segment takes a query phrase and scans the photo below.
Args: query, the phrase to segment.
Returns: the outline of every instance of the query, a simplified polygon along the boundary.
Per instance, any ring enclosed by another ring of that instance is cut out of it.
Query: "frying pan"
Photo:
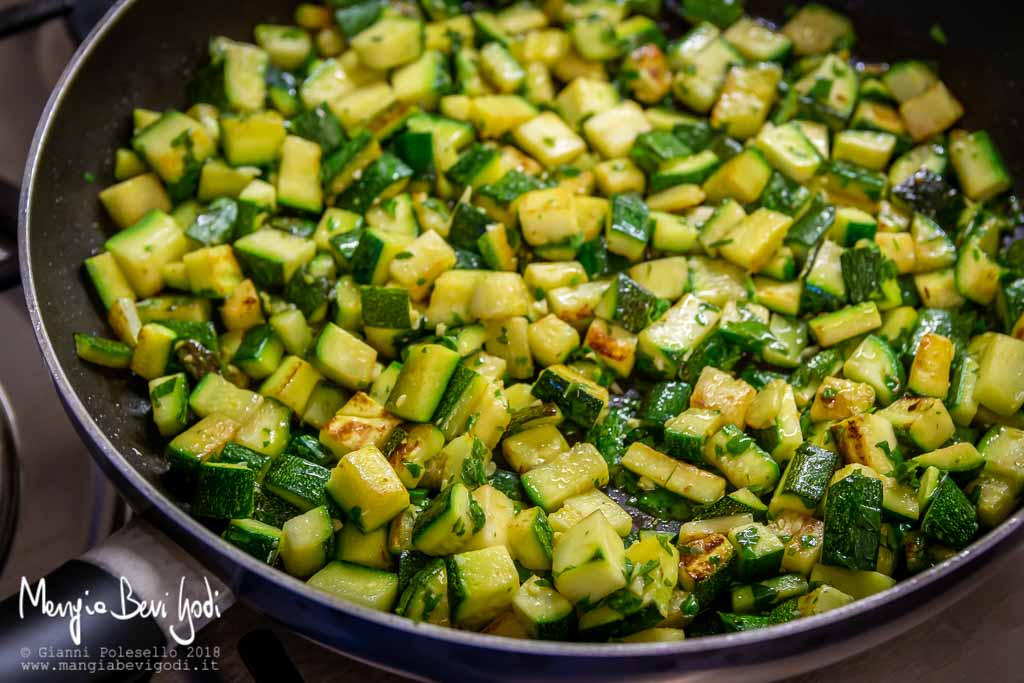
[[[1020,542],[1024,521],[1020,511],[957,556],[882,593],[825,614],[766,629],[672,643],[636,645],[584,644],[516,641],[424,625],[356,606],[318,592],[228,545],[187,513],[160,476],[166,467],[159,442],[149,424],[141,381],[78,361],[72,342],[72,332],[104,330],[103,315],[82,275],[81,260],[97,251],[112,228],[95,198],[98,188],[111,181],[111,151],[129,138],[131,107],[169,108],[183,105],[185,83],[205,59],[208,37],[219,34],[246,40],[255,21],[287,21],[293,4],[286,0],[220,0],[216,2],[144,0],[122,0],[111,10],[78,51],[52,95],[37,130],[25,174],[19,214],[21,276],[37,338],[63,402],[95,458],[137,513],[225,583],[239,600],[315,641],[380,667],[431,680],[636,680],[646,678],[719,681],[765,679],[818,667],[891,638],[962,595],[994,561]],[[877,2],[851,1],[829,3],[853,16],[860,36],[855,54],[866,60],[918,57],[940,61],[943,77],[968,108],[965,126],[988,128],[1018,178],[1024,178],[1024,98],[1018,72],[1024,58],[1021,24],[1010,3],[931,1]],[[161,636],[150,622],[137,620],[90,626],[93,638],[136,643]],[[43,628],[31,629],[7,605],[0,624],[22,627],[0,637],[0,661],[18,659],[14,653],[28,637],[57,638]],[[111,590],[110,580],[88,563],[73,560],[52,583],[68,594],[84,587],[83,576]],[[751,2],[750,12],[781,20],[784,2]],[[928,36],[933,24],[942,24],[950,44],[945,49]],[[686,25],[674,19],[670,30],[678,34]],[[101,181],[94,185],[82,179],[91,172]],[[54,505],[60,501],[38,500],[33,504]]]

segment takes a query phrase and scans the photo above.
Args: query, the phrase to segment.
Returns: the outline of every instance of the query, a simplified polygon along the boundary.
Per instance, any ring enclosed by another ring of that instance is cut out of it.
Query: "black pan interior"
[[[158,489],[167,492],[159,475],[165,467],[159,441],[146,416],[147,404],[142,381],[78,361],[71,338],[74,332],[106,332],[102,312],[82,274],[82,260],[98,251],[112,228],[95,195],[112,181],[112,150],[126,143],[131,133],[130,112],[133,107],[169,108],[183,105],[185,83],[205,58],[208,37],[219,34],[248,40],[257,21],[288,21],[294,4],[286,0],[221,0],[217,2],[137,0],[95,46],[76,78],[68,83],[54,111],[49,134],[40,149],[32,194],[27,205],[30,240],[28,254],[39,312],[59,364],[87,412],[82,421],[92,420],[130,464]],[[859,39],[854,53],[866,61],[918,57],[938,61],[943,77],[968,110],[965,126],[989,129],[1018,179],[1024,178],[1024,101],[1019,70],[1024,61],[1024,42],[1019,39],[1024,25],[1007,2],[872,2],[855,0],[830,3],[854,17]],[[751,12],[782,21],[786,2],[749,2]],[[947,48],[930,38],[930,27],[940,24],[949,38]],[[145,506],[137,496],[133,503]],[[85,180],[92,173],[96,182]]]

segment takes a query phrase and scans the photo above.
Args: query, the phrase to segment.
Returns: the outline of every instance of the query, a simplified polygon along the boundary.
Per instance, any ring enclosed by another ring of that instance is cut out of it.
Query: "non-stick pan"
[[[97,252],[112,227],[95,199],[98,189],[111,181],[111,151],[129,139],[132,107],[169,108],[183,105],[185,83],[205,59],[208,37],[219,34],[247,40],[256,21],[288,20],[292,9],[290,0],[121,0],[83,44],[54,91],[37,130],[24,179],[18,222],[22,281],[38,340],[65,406],[96,459],[140,517],[149,521],[226,584],[237,598],[313,640],[376,665],[434,680],[636,680],[648,677],[678,680],[765,679],[822,665],[890,638],[963,594],[990,563],[1020,541],[1024,519],[1020,512],[957,556],[881,594],[819,616],[763,630],[665,644],[626,645],[525,642],[439,628],[364,609],[320,593],[233,548],[187,514],[161,479],[166,463],[146,415],[147,403],[140,381],[77,360],[71,334],[104,329],[103,315],[83,277],[81,260]],[[1023,26],[1012,3],[931,1],[875,2],[854,0],[830,3],[854,17],[860,38],[854,53],[865,60],[917,57],[939,61],[943,77],[968,108],[967,126],[988,128],[1019,178],[1024,178],[1024,99],[1019,72],[1024,60]],[[44,628],[31,630],[10,604],[0,618],[2,671],[15,675],[19,648],[49,644],[19,640],[58,637]],[[141,642],[160,636],[147,620],[104,623],[94,617],[83,636]],[[93,591],[117,591],[88,564],[75,561],[49,583],[71,595],[84,588],[70,579],[88,578],[104,584]],[[146,536],[137,529],[117,539],[118,549],[98,555],[107,571],[118,571],[110,557],[131,557],[130,539]],[[783,2],[751,2],[751,12],[782,20]],[[935,24],[945,29],[948,48],[931,38]],[[169,563],[164,577],[175,592],[179,578]],[[28,504],[53,507],[61,501],[42,498]],[[680,33],[686,24],[674,19],[670,31]],[[154,551],[143,551],[152,566]]]

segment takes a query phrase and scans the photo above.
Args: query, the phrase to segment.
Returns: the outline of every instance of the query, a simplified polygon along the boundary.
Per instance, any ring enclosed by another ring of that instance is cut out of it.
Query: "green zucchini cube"
[[[377,351],[353,334],[332,323],[327,323],[315,344],[313,353],[316,366],[327,378],[349,389],[358,390],[369,387],[373,378],[373,370],[377,357]]]
[[[257,483],[262,482],[273,461],[272,457],[256,451],[237,443],[230,443],[225,445],[218,457],[217,462],[223,463],[240,464],[246,466],[255,473],[255,479]]]
[[[641,196],[632,192],[612,196],[605,231],[608,251],[621,255],[632,261],[641,260],[651,236],[652,229],[648,207]]]
[[[319,506],[286,521],[282,529],[282,538],[279,551],[285,570],[293,576],[304,579],[310,577],[322,568],[333,555],[335,535],[333,522],[326,506]]]
[[[272,399],[263,402],[253,413],[248,420],[241,425],[234,439],[237,443],[247,447],[252,450],[272,458],[279,456],[286,448],[290,436],[291,412],[289,408]]]
[[[354,524],[345,524],[335,537],[335,559],[377,569],[388,570],[392,567],[392,559],[388,546],[389,529],[385,526],[368,533],[364,533]]]
[[[756,494],[764,494],[774,489],[779,477],[778,463],[751,438],[732,424],[726,424],[723,428],[707,441],[703,453],[705,460],[723,473],[730,483],[737,488],[747,488]]]
[[[941,479],[921,522],[921,530],[927,536],[956,549],[965,548],[976,536],[979,528],[977,513],[974,506],[949,475],[945,475]]]
[[[745,581],[754,581],[770,577],[778,573],[785,550],[784,544],[766,525],[754,523],[730,529],[728,537],[736,550],[736,578]]]
[[[678,545],[680,562],[679,569],[679,580],[681,587],[690,592],[702,609],[708,607],[729,588],[737,553],[729,539],[723,533],[710,533],[701,536],[685,539],[681,538]]]
[[[447,386],[461,359],[458,353],[446,347],[436,344],[424,344],[411,347],[386,404],[387,409],[396,416],[415,422],[429,422],[433,416],[444,395]]]
[[[302,458],[288,454],[284,454],[276,458],[264,477],[262,483],[266,490],[302,510],[306,511],[325,504],[325,486],[330,477],[330,470]]]
[[[263,229],[245,236],[235,242],[232,246],[244,270],[261,289],[281,289],[297,271],[314,257],[316,250],[315,241],[277,230]]]
[[[534,576],[521,585],[513,601],[513,610],[531,637],[544,640],[566,640],[571,636],[575,629],[576,613],[573,604],[555,590],[550,581]]]
[[[533,396],[547,402],[553,403],[560,408],[568,418],[585,428],[589,428],[599,421],[607,408],[609,397],[608,391],[572,368],[561,364],[550,366],[543,370],[534,384],[532,391]]]
[[[525,509],[518,513],[509,526],[508,533],[509,546],[517,562],[528,569],[536,571],[548,571],[551,567],[553,548],[553,533],[543,508],[537,506]]]
[[[193,481],[202,463],[214,457],[236,435],[240,425],[230,418],[219,415],[211,415],[204,418],[185,431],[177,435],[167,446],[166,453],[170,466],[170,473],[188,483]]]
[[[204,462],[199,467],[196,486],[196,491],[192,511],[198,516],[220,519],[250,518],[254,511],[255,472],[245,464],[221,462]]]
[[[232,362],[254,379],[262,379],[270,375],[279,366],[284,353],[284,346],[269,325],[262,325],[248,329],[241,344],[236,352]]]
[[[447,570],[443,559],[433,559],[411,577],[395,609],[396,613],[417,621],[444,626],[451,626]]]
[[[880,540],[881,514],[883,487],[879,479],[865,475],[861,470],[855,470],[829,486],[824,513],[825,527],[821,563],[856,570],[875,570]]]
[[[833,473],[839,465],[839,455],[831,451],[805,442],[798,447],[773,495],[769,507],[770,514],[775,518],[783,509],[808,515],[812,515],[824,497]]]
[[[77,356],[89,362],[106,367],[121,369],[129,367],[133,360],[133,352],[131,347],[121,342],[90,335],[76,333],[74,336]]]
[[[462,482],[457,482],[440,493],[416,519],[412,532],[412,543],[416,550],[434,556],[446,555],[456,552],[466,545],[472,535],[482,528],[485,521],[483,513],[478,504],[472,498],[469,490]]]
[[[619,273],[605,292],[594,312],[596,316],[611,322],[617,322],[633,333],[637,333],[659,318],[669,308],[669,302],[658,297],[624,273]]]
[[[390,572],[340,561],[333,561],[328,564],[311,576],[307,583],[313,587],[362,606],[386,612],[390,612],[398,596],[398,575]]]
[[[257,559],[269,565],[274,565],[278,557],[282,534],[280,529],[255,519],[232,519],[223,533],[222,538]]]
[[[626,585],[625,562],[625,549],[622,540],[602,513],[597,510],[564,533],[555,541],[552,562],[552,574],[557,591],[574,603],[579,603],[585,600],[592,604]]]
[[[259,393],[264,396],[275,399],[289,408],[297,415],[302,415],[311,396],[316,387],[322,379],[321,375],[314,367],[304,360],[296,356],[287,356],[272,374],[266,378],[260,386]]]
[[[452,555],[447,561],[452,622],[458,627],[475,629],[482,627],[511,606],[519,588],[519,576],[514,563],[506,547],[499,545]]]
[[[165,437],[171,437],[183,431],[188,425],[189,400],[188,389],[188,383],[184,373],[177,373],[173,375],[152,379],[149,383],[149,394],[154,421],[161,435]]]
[[[724,423],[724,418],[719,410],[692,408],[683,411],[665,423],[664,437],[666,450],[670,455],[696,465],[704,464],[703,450],[708,439],[719,430]]]
[[[548,512],[553,512],[563,505],[567,499],[596,487],[607,486],[609,476],[607,463],[594,446],[588,443],[579,443],[569,451],[540,466],[529,471],[521,477],[521,483],[528,497]]]

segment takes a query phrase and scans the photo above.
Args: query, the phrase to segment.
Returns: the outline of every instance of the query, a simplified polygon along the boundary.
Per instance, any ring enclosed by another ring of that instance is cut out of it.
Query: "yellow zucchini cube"
[[[721,413],[724,423],[730,423],[741,428],[745,425],[747,410],[757,394],[756,390],[744,381],[709,365],[703,369],[691,395],[690,408],[716,409]]]
[[[950,372],[955,353],[953,342],[948,337],[934,333],[927,333],[921,339],[908,376],[908,389],[917,395],[937,398],[945,400],[950,386]]]
[[[1001,334],[993,334],[980,359],[978,382],[976,386],[974,396],[985,407],[1002,416],[1007,417],[1017,412],[1024,403],[1024,341]]]
[[[470,313],[472,317],[481,320],[499,320],[517,316],[526,316],[530,308],[531,298],[521,275],[513,272],[486,272],[476,288],[470,303]]]
[[[415,239],[403,252],[410,255],[406,258],[394,258],[389,265],[389,272],[392,279],[410,292],[410,297],[415,301],[420,301],[426,297],[436,279],[456,265],[456,253],[444,238],[432,230],[428,230]]]
[[[926,140],[944,131],[953,125],[964,113],[963,107],[942,82],[938,81],[923,93],[901,104],[900,111],[909,133],[918,142]]]
[[[528,330],[529,347],[534,359],[543,367],[563,363],[572,351],[580,346],[580,337],[577,330],[553,314],[549,314],[539,320],[530,324]]]
[[[482,549],[459,553],[449,558],[447,562],[452,619],[455,624],[463,628],[479,629],[510,608],[519,588],[519,576],[509,551],[503,544]]]
[[[570,126],[577,127],[586,117],[596,115],[611,109],[619,102],[619,97],[613,86],[606,81],[581,76],[574,79],[555,97],[555,105],[556,109]],[[558,64],[556,66],[556,75],[560,76]]]
[[[753,272],[757,272],[766,265],[781,246],[789,229],[793,222],[792,218],[784,214],[767,209],[761,208],[740,221],[727,235],[719,250],[721,256],[741,267]]]
[[[245,278],[230,245],[219,245],[212,247],[206,247],[187,253],[183,257],[191,291],[198,295],[216,298],[226,298]]]
[[[596,165],[593,170],[596,182],[601,192],[607,196],[620,193],[631,192],[643,193],[646,187],[646,178],[642,171],[629,158],[618,158],[604,161]]]
[[[412,61],[419,57],[424,47],[424,36],[423,23],[417,20],[401,16],[383,17],[351,39],[350,43],[362,63],[373,69],[386,70]]]
[[[172,209],[171,201],[157,175],[152,173],[144,173],[104,189],[99,195],[101,201],[115,223],[122,228],[126,228],[136,223],[154,208],[167,213]]]
[[[632,517],[613,500],[597,489],[589,491],[567,499],[561,508],[549,516],[549,521],[553,532],[558,533],[565,532],[596,511],[601,511],[618,535],[624,537],[628,535],[632,528]]]
[[[377,447],[370,446],[345,455],[333,470],[326,486],[326,491],[342,508],[351,521],[365,533],[378,529],[402,512],[410,505],[408,492],[387,460]]]
[[[516,514],[516,508],[512,501],[506,495],[488,484],[476,488],[470,496],[484,512],[485,520],[484,524],[469,540],[464,548],[468,550],[476,550],[494,546],[509,547],[509,528]]]
[[[588,329],[584,343],[589,348],[599,357],[601,361],[620,377],[625,378],[629,376],[635,364],[637,347],[639,339],[637,335],[625,329],[595,318]]]
[[[890,133],[859,130],[846,130],[836,134],[833,150],[833,159],[839,161],[848,161],[868,169],[879,171],[884,170],[888,165],[896,146],[897,140],[896,136]]]
[[[637,136],[651,130],[651,126],[644,115],[642,108],[630,99],[588,118],[583,125],[583,130],[590,144],[605,158],[624,158],[632,148]]]
[[[587,517],[564,533],[555,541],[552,562],[552,573],[557,590],[572,602],[578,603],[585,599],[592,604],[626,585],[625,564],[625,552],[623,541],[601,511],[596,510]]]
[[[530,191],[520,196],[517,201],[519,222],[524,240],[532,246],[564,243],[571,240],[581,233],[577,216],[576,203],[572,194],[568,189],[561,187]]]
[[[700,186],[692,184],[680,184],[646,197],[646,202],[652,211],[669,212],[676,212],[700,205],[706,198],[705,192]]]
[[[536,116],[539,110],[522,97],[515,95],[484,95],[473,98],[470,114],[470,120],[477,127],[482,138],[498,138],[518,127]]]
[[[548,111],[540,114],[517,127],[512,135],[519,146],[546,166],[553,167],[572,162],[581,154],[586,151],[586,144],[556,113]]]
[[[290,408],[298,415],[302,415],[310,396],[318,383],[323,379],[321,375],[314,367],[304,360],[295,356],[288,356],[268,378],[264,380],[259,390],[260,394],[277,400]]]
[[[485,274],[485,271],[473,270],[453,270],[442,273],[435,282],[426,314],[428,325],[432,327],[442,324],[447,325],[462,325],[474,319],[470,309],[475,290]]]

